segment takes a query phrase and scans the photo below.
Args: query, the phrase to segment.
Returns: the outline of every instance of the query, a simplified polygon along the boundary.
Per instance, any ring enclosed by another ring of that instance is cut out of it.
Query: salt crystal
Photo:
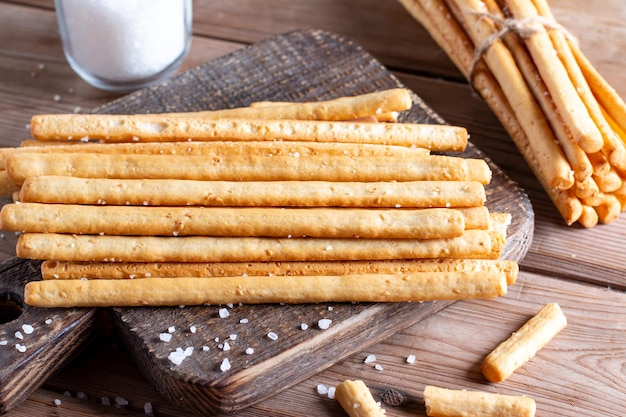
[[[146,402],[144,405],[144,414],[147,415],[152,415],[153,413],[153,407],[151,403],[150,402]]]
[[[248,347],[245,351],[246,354],[249,355],[253,354],[254,353],[254,349],[252,347]]]
[[[374,368],[379,371],[382,371],[383,369],[382,365],[378,364],[376,364]]]
[[[330,399],[334,399],[335,398],[335,394],[336,388],[334,387],[329,387],[328,392],[328,396]]]
[[[222,349],[222,350],[226,351],[230,350],[230,346],[228,342],[224,342]]]
[[[332,320],[330,319],[320,319],[318,322],[318,326],[321,330],[325,330],[329,328],[332,323]]]
[[[241,318],[243,319],[240,319],[239,323],[244,324],[246,324],[250,321],[246,318]]]
[[[327,395],[328,391],[328,388],[323,384],[318,384],[316,388],[318,393],[318,394],[323,395]]]
[[[129,404],[127,400],[121,397],[116,397],[115,400],[115,406],[117,407],[121,407],[125,406]]]
[[[193,353],[193,347],[187,347],[183,352],[182,348],[178,347],[177,349],[169,354],[168,357],[169,360],[176,365],[180,365],[185,358],[189,356]]]
[[[110,399],[107,397],[101,397],[101,404],[104,405],[111,405]]]
[[[32,334],[34,330],[34,327],[31,325],[27,324],[23,324],[22,326],[22,330],[23,330],[25,334]]]
[[[227,358],[225,358],[220,365],[220,370],[223,372],[227,371],[231,369],[231,365],[229,359]]]
[[[24,345],[22,345],[18,343],[18,344],[15,345],[15,347],[19,352],[24,353],[26,350],[26,346]]]
[[[176,327],[175,326],[171,326],[168,328],[168,332],[170,333],[174,333],[176,331]]]
[[[414,363],[416,359],[415,355],[412,355],[412,354],[408,356],[406,360],[407,363],[412,364]]]
[[[61,100],[61,96],[59,94],[55,94],[53,97],[53,100],[56,102],[60,102]]]
[[[0,340],[0,346],[4,346],[8,344],[8,341],[6,340]]]
[[[76,398],[82,400],[87,400],[88,398],[88,396],[83,392],[78,392],[77,391]]]
[[[277,334],[273,332],[269,332],[267,335],[268,338],[275,341],[276,340],[278,339],[278,335]]]
[[[159,339],[164,342],[170,342],[172,338],[172,335],[169,333],[163,333],[159,334]]]
[[[15,336],[16,338],[21,340],[25,338],[24,337],[23,335],[20,331],[16,331],[18,332],[15,332]]]
[[[301,323],[300,326],[301,330],[307,330],[308,328],[308,324],[306,323]]]
[[[192,325],[190,328],[190,332],[192,333],[196,333],[197,329],[196,326]]]
[[[210,350],[209,346],[204,345],[202,348],[203,351],[208,351]]]
[[[55,406],[60,406],[62,402],[61,401],[60,399],[54,399],[54,402]]]
[[[230,334],[229,337],[230,340],[235,341],[237,338],[238,337],[237,334]]]
[[[225,318],[229,316],[230,314],[228,310],[229,309],[224,308],[220,308],[218,313],[220,318]]]
[[[369,355],[365,358],[364,363],[371,363],[376,361],[376,356],[372,354],[370,355]]]

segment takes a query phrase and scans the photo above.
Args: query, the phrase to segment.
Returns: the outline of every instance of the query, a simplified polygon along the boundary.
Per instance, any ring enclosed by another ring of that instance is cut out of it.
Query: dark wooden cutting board
[[[370,304],[333,303],[309,305],[208,306],[177,308],[130,308],[94,309],[38,309],[22,305],[23,283],[39,277],[38,262],[12,259],[0,265],[0,342],[6,341],[6,345],[0,345],[0,412],[10,409],[26,397],[105,325],[110,326],[147,377],[164,396],[182,408],[199,415],[236,411],[266,398],[399,331],[448,306],[450,302]],[[311,101],[358,94],[402,86],[400,82],[371,56],[351,41],[326,32],[312,30],[293,32],[266,40],[186,72],[160,85],[139,91],[96,109],[97,113],[152,113],[217,109],[245,106],[254,101]],[[512,213],[513,218],[503,259],[521,260],[529,247],[533,234],[534,216],[528,197],[492,163],[493,182],[486,188],[490,210]],[[402,115],[401,121],[421,123],[445,123],[413,93],[413,108]],[[168,357],[173,350],[193,347],[193,353],[176,366]],[[471,143],[462,156],[487,159]],[[328,330],[318,327],[319,319],[333,320]],[[162,333],[172,334],[169,343],[159,339]],[[33,325],[33,333],[24,334],[23,325]],[[27,347],[24,353],[15,348],[17,343]],[[220,369],[226,358],[231,369]],[[15,337],[20,330],[24,339]]]

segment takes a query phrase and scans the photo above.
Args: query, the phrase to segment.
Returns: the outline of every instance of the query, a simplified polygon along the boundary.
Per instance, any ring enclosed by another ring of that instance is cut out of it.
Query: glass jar
[[[188,53],[191,42],[192,10],[192,0],[55,0],[55,4],[64,52],[71,67],[80,77],[93,86],[103,90],[118,92],[129,92],[158,82],[172,75],[180,66]]]

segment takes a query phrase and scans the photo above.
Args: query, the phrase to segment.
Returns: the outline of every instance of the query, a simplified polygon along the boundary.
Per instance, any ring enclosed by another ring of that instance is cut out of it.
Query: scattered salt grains
[[[88,398],[88,396],[83,392],[78,392],[77,391],[76,398],[82,400],[87,400]]]
[[[8,345],[8,341],[6,340],[0,340],[0,346],[4,346]]]
[[[153,407],[151,403],[150,402],[146,402],[144,405],[144,414],[147,415],[152,415],[153,413]]]
[[[247,349],[246,347],[245,353],[248,355],[250,355],[254,353],[254,349],[252,347],[248,347]]]
[[[110,399],[107,397],[101,397],[101,401],[100,401],[102,405],[111,405]]]
[[[15,333],[15,337],[20,340],[23,340],[24,338],[24,337],[21,331],[16,331]]]
[[[301,330],[307,330],[308,328],[308,324],[306,323],[301,323],[300,326]]]
[[[330,319],[320,319],[318,322],[318,326],[321,330],[325,330],[329,328],[331,325],[332,324],[332,320]]]
[[[376,356],[372,354],[370,355],[369,355],[364,359],[364,363],[372,363],[376,361]]]
[[[122,397],[116,397],[114,401],[115,401],[115,406],[119,408],[123,407],[128,405],[129,403],[127,400]]]
[[[55,94],[53,97],[53,100],[56,102],[60,102],[61,100],[61,96],[59,94]]]
[[[413,354],[409,355],[406,359],[406,362],[410,364],[411,364],[415,363],[416,359],[415,355],[411,355]]]
[[[278,335],[277,334],[273,332],[269,332],[267,335],[268,338],[274,341],[276,341],[278,339]]]
[[[169,360],[176,365],[180,365],[185,358],[190,356],[193,352],[193,347],[187,347],[183,352],[183,349],[179,347],[177,349],[169,354],[168,357]]]
[[[238,337],[237,334],[230,334],[229,337],[230,340],[235,341],[237,338]]]
[[[382,371],[384,369],[382,365],[378,364],[377,363],[374,367],[374,369],[379,370],[377,371]]]
[[[227,318],[230,314],[227,308],[220,308],[218,312],[220,318]]]
[[[318,393],[318,394],[323,395],[327,395],[328,393],[328,388],[323,384],[318,384],[316,388]]]
[[[202,350],[204,351],[208,351],[210,350],[209,346],[205,345],[203,347],[202,345]]]
[[[54,399],[54,401],[53,401],[55,406],[60,406],[62,403],[63,402],[59,399]]]
[[[193,325],[189,327],[191,328],[189,329],[191,333],[196,333],[197,329],[196,326]]]
[[[170,333],[163,333],[159,334],[159,339],[164,342],[170,342],[172,338],[172,334]]]
[[[222,350],[225,351],[229,351],[231,348],[229,343],[228,342],[224,342],[222,346]]]
[[[331,245],[327,245],[325,249],[327,251],[331,251],[333,250],[333,246]]]
[[[336,388],[334,387],[329,387],[328,392],[328,396],[330,399],[334,399],[335,397],[335,392]]]
[[[176,331],[176,327],[175,326],[171,326],[168,328],[168,332],[170,333],[174,333]]]
[[[33,333],[34,329],[35,328],[31,325],[27,324],[23,324],[22,327],[22,331],[23,329],[24,333],[28,335]]]
[[[220,365],[220,370],[223,372],[227,371],[231,369],[231,365],[229,359],[227,358],[225,358]]]

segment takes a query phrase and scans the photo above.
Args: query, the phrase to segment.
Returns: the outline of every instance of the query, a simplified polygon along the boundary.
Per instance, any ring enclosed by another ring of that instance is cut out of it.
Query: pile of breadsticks
[[[38,306],[95,306],[186,305],[238,303],[293,303],[383,301],[426,301],[440,299],[488,298],[503,295],[517,276],[517,263],[499,260],[510,215],[490,212],[484,204],[491,172],[485,160],[430,154],[434,151],[461,151],[467,144],[467,131],[460,127],[393,122],[398,112],[410,108],[412,101],[406,89],[391,90],[315,103],[263,103],[244,108],[200,113],[138,115],[35,115],[31,121],[32,139],[17,148],[3,149],[1,161],[15,202],[2,207],[1,229],[20,232],[16,250],[19,257],[42,260],[42,281],[30,282],[25,289],[25,302]]]
[[[578,222],[586,228],[615,220],[626,206],[626,104],[591,64],[570,34],[555,21],[546,0],[399,0],[403,5],[430,33],[498,117],[568,225]]]

